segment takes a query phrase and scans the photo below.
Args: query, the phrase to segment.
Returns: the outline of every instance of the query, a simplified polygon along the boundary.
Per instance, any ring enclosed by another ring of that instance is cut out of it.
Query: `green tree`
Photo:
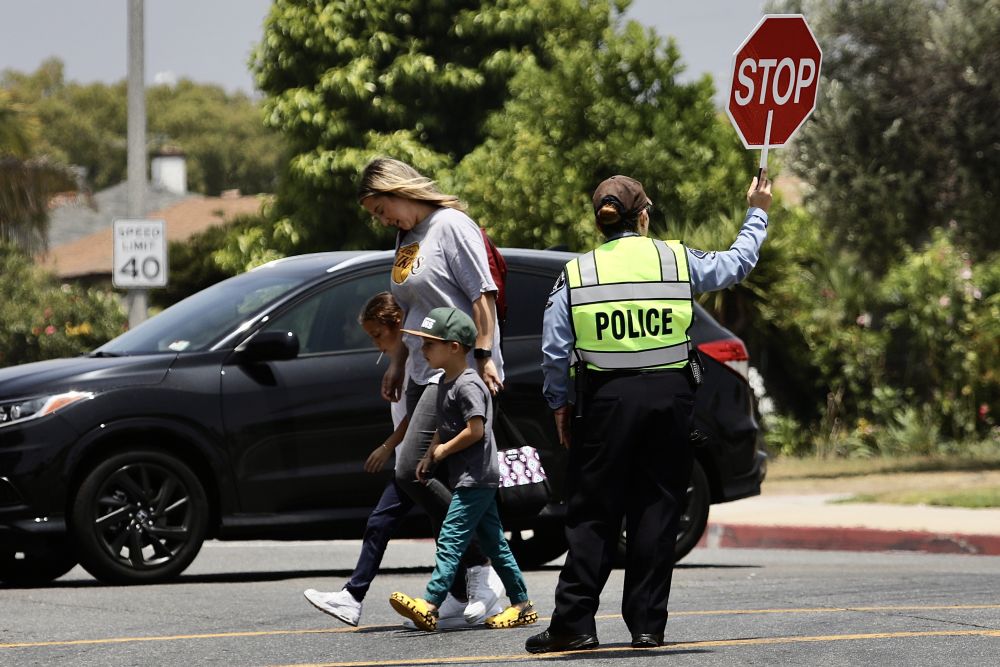
[[[918,247],[931,239],[931,229],[956,222],[955,240],[981,256],[1000,249],[994,212],[1000,189],[1000,126],[995,122],[1000,100],[1000,3],[995,0],[805,0],[775,3],[778,10],[805,13],[824,51],[818,108],[796,139],[793,168],[814,187],[807,203],[837,243],[855,249],[864,264],[880,273],[909,246]]]
[[[258,87],[269,96],[265,104],[267,124],[284,132],[294,153],[278,193],[275,227],[249,246],[259,252],[272,248],[290,250],[372,247],[389,243],[387,236],[377,234],[355,204],[356,181],[362,166],[376,154],[389,154],[412,163],[419,169],[440,176],[483,141],[485,118],[506,102],[510,78],[533,57],[540,67],[553,66],[541,44],[550,36],[572,39],[606,25],[611,4],[605,0],[540,0],[528,3],[518,0],[336,0],[332,2],[277,0],[266,22],[264,38],[255,53],[254,64]],[[628,2],[617,2],[619,12]]]
[[[28,252],[38,252],[46,247],[48,216],[48,206],[52,196],[60,192],[75,191],[78,186],[75,173],[65,166],[48,159],[34,157],[39,127],[37,119],[22,105],[15,103],[4,90],[0,89],[0,241],[14,244]]]
[[[730,125],[713,106],[713,85],[708,77],[687,85],[675,81],[681,67],[676,47],[633,21],[623,25],[621,16],[607,15],[572,37],[551,33],[543,42],[542,57],[527,59],[511,83],[511,99],[489,119],[487,141],[461,161],[455,181],[480,220],[497,237],[508,244],[539,247],[562,244],[574,249],[592,247],[598,239],[590,197],[595,185],[612,174],[623,173],[639,178],[654,203],[651,226],[654,234],[673,237],[723,216],[737,229],[745,206],[744,195],[752,171],[753,156],[742,149]]]
[[[126,167],[126,125],[125,82],[113,85],[98,83],[84,85],[65,82],[63,64],[59,59],[53,58],[42,63],[36,71],[29,74],[8,70],[3,73],[2,85],[16,101],[33,111],[45,129],[39,133],[37,149],[39,153],[68,164],[78,165],[84,169],[88,185],[94,189],[102,189],[124,180]]]
[[[185,151],[188,163],[188,182],[191,190],[215,196],[223,190],[235,188],[247,193],[273,192],[277,184],[277,176],[285,156],[280,135],[265,128],[258,104],[242,93],[229,94],[218,86],[195,83],[185,78],[173,86],[155,86],[148,89],[147,102],[150,109],[149,134],[155,145],[178,145]]]
[[[251,193],[273,191],[285,157],[282,137],[264,127],[259,104],[242,93],[230,94],[217,86],[182,80],[175,86],[154,86],[147,89],[148,140],[151,151],[167,145],[179,147],[186,153],[188,166],[188,187],[195,192],[216,195],[222,190],[235,188]],[[37,148],[39,153],[86,169],[89,186],[99,190],[121,182],[126,178],[127,121],[126,86],[124,82],[113,84],[81,84],[65,81],[62,62],[51,58],[30,74],[6,70],[0,81],[13,100],[30,109],[37,116],[44,131],[39,133]]]

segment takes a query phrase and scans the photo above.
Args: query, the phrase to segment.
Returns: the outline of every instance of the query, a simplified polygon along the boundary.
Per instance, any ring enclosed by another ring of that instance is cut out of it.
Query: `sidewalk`
[[[959,509],[924,506],[833,502],[851,494],[811,494],[807,495],[765,495],[711,506],[708,529],[698,546],[733,548],[769,548],[874,551],[902,550],[935,553],[958,553],[1000,556],[1000,509]]]

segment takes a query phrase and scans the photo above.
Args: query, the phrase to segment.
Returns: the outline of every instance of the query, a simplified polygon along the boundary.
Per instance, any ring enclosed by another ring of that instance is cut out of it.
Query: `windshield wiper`
[[[92,358],[115,357],[120,357],[125,355],[122,353],[97,350],[98,351],[91,352],[88,356]]]

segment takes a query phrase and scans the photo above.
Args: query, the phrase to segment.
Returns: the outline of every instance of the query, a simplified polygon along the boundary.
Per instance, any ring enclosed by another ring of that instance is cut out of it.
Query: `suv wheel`
[[[700,463],[696,459],[693,465],[691,478],[687,490],[684,510],[680,518],[677,541],[675,547],[675,562],[679,561],[689,553],[700,540],[706,528],[709,514],[710,502],[710,489],[707,477]]]
[[[700,463],[696,459],[693,464],[692,473],[687,490],[682,513],[679,520],[677,540],[675,546],[674,560],[678,562],[689,553],[700,540],[706,528],[709,514],[710,500],[710,489],[707,477]],[[623,520],[619,541],[617,559],[619,565],[624,565],[626,556],[626,534],[625,521]]]
[[[0,551],[0,582],[10,586],[29,587],[47,584],[65,574],[77,564],[76,558],[72,555],[67,555],[65,549],[61,551],[56,550],[37,552],[19,552],[7,549]]]
[[[138,450],[115,455],[94,467],[83,480],[73,502],[70,529],[77,542],[81,564],[100,581],[120,584],[161,582],[180,574],[195,558],[205,538],[208,524],[208,503],[202,484],[188,466],[173,456],[154,450]]]

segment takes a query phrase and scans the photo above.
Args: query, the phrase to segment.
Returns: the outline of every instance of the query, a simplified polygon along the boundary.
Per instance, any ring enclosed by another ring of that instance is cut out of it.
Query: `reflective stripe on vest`
[[[675,241],[667,242],[639,237],[625,237],[610,242],[567,263],[566,267],[569,301],[574,330],[576,354],[593,370],[616,370],[670,368],[681,368],[687,365],[689,346],[687,333],[693,316],[692,296],[686,252],[682,244]]]

